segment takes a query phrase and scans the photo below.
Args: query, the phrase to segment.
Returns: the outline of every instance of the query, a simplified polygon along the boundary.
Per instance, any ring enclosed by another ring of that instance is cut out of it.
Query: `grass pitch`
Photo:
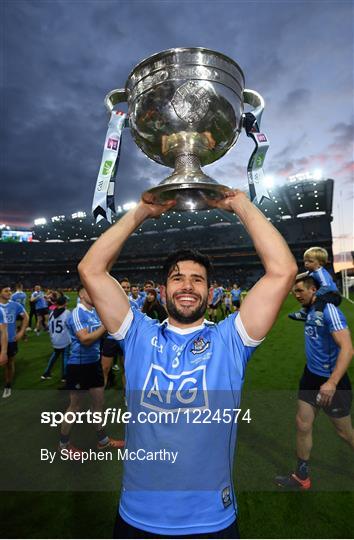
[[[240,424],[234,471],[234,478],[239,508],[239,525],[242,538],[353,538],[354,478],[354,454],[336,435],[328,418],[322,412],[316,421],[311,466],[313,490],[307,493],[280,492],[273,484],[275,474],[290,472],[295,464],[295,419],[297,385],[305,362],[302,324],[289,320],[285,314],[298,308],[294,298],[289,295],[270,334],[254,355],[248,367],[241,408],[250,408],[252,422]],[[77,491],[78,465],[66,464],[59,471],[49,464],[39,463],[38,450],[41,446],[56,448],[59,430],[40,425],[40,410],[63,410],[67,402],[67,393],[57,390],[60,385],[59,365],[54,368],[52,381],[40,381],[51,350],[48,335],[29,335],[28,343],[22,342],[17,359],[17,371],[13,394],[10,399],[0,401],[1,467],[0,523],[1,537],[46,538],[110,538],[118,499],[122,472],[120,463],[88,464],[80,480],[81,490]],[[106,405],[117,408],[123,405],[121,388],[118,380],[115,387],[106,392]],[[75,443],[94,442],[92,431],[81,426],[75,429]],[[354,305],[344,300],[341,307],[347,318],[350,328],[354,328]],[[123,434],[120,425],[110,430],[110,436],[119,437]],[[354,370],[353,365],[349,372],[353,381]],[[71,309],[75,304],[75,299],[71,298]]]

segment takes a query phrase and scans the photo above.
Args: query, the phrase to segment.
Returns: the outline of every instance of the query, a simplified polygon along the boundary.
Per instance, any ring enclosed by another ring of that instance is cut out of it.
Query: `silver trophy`
[[[244,89],[244,75],[237,63],[223,54],[203,48],[177,48],[161,52],[146,59],[137,65],[130,74],[126,83],[125,89],[116,89],[108,93],[105,99],[105,105],[110,113],[118,103],[127,102],[129,125],[135,142],[147,156],[156,162],[174,169],[172,173],[155,187],[151,188],[143,194],[143,198],[151,202],[161,203],[167,200],[176,199],[174,210],[202,210],[209,207],[209,200],[221,200],[231,188],[217,182],[202,171],[201,166],[210,164],[221,158],[236,142],[245,120],[244,103],[251,105],[254,120],[259,124],[264,105],[262,97],[256,92]]]

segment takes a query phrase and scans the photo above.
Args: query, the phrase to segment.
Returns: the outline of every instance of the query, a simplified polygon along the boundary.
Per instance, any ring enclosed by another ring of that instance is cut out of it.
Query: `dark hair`
[[[126,282],[130,283],[130,281],[128,277],[124,277],[118,282],[123,283],[121,282]]]
[[[301,275],[296,278],[295,284],[301,283],[302,281],[307,289],[311,287],[318,289],[318,285],[312,276],[301,276]]]
[[[67,302],[67,300],[65,296],[64,295],[60,295],[57,299],[56,301],[56,305],[59,306],[64,306]]]
[[[9,285],[5,284],[1,284],[0,287],[0,291],[1,291],[6,288],[10,288],[11,290],[11,287]]]
[[[151,288],[147,293],[145,298],[144,303],[141,309],[142,312],[145,313],[151,310],[155,307],[155,305],[159,303],[157,297],[157,293],[155,289]],[[152,302],[148,301],[148,294],[152,294],[154,296],[154,300]]]
[[[78,294],[82,289],[83,289],[85,288],[83,284],[81,282],[77,287],[76,290]]]
[[[155,281],[150,280],[146,280],[143,285],[146,286],[144,285],[150,284],[152,287],[153,289],[155,285],[154,282]]]
[[[147,297],[147,295],[150,294],[154,295],[155,301],[157,298],[157,292],[156,290],[152,288],[153,289],[149,289],[146,294],[146,299]]]
[[[170,254],[166,260],[164,264],[162,272],[163,278],[163,283],[166,285],[168,277],[178,264],[178,262],[190,260],[195,262],[199,264],[205,268],[207,276],[207,284],[209,288],[210,286],[212,267],[210,260],[208,256],[203,254],[196,250],[179,250]]]

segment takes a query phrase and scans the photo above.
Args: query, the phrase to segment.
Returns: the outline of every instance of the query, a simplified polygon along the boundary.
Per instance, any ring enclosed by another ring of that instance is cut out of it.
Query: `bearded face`
[[[190,324],[202,319],[207,308],[210,293],[208,289],[206,269],[201,265],[193,261],[180,261],[170,273],[168,277],[166,288],[166,305],[169,317],[182,324]]]

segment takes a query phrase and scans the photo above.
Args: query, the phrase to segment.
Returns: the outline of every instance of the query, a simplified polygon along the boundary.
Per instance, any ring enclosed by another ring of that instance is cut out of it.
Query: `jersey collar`
[[[78,307],[79,307],[88,312],[91,313],[94,311],[94,308],[90,309],[92,310],[89,309],[80,302],[78,303]]]
[[[201,325],[193,327],[185,328],[181,328],[174,326],[169,323],[168,319],[165,319],[165,321],[163,321],[162,325],[166,325],[166,329],[178,334],[183,335],[185,335],[190,334],[203,329],[209,321],[205,319],[203,323]]]

